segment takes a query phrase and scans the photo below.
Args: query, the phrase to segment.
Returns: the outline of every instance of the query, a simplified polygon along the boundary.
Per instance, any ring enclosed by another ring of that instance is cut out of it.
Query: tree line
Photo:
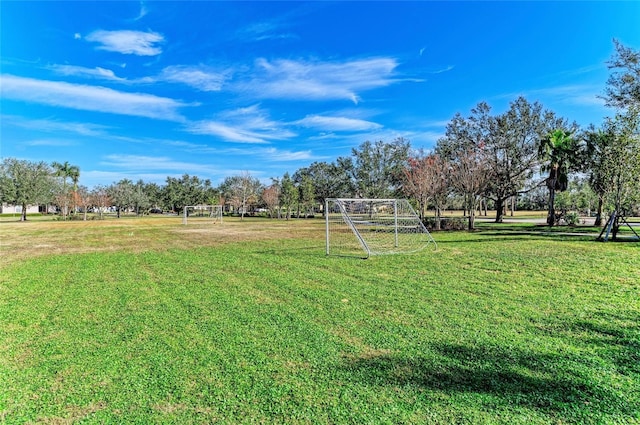
[[[86,211],[91,208],[100,213],[109,207],[114,208],[119,216],[122,211],[133,211],[137,214],[157,210],[180,212],[185,205],[224,204],[241,215],[263,208],[271,217],[309,216],[330,197],[371,198],[408,197],[413,201],[421,217],[425,218],[428,210],[433,210],[436,229],[439,225],[442,211],[455,205],[461,206],[469,216],[469,228],[473,229],[475,213],[481,203],[490,202],[496,211],[495,222],[502,222],[506,203],[515,198],[526,199],[546,189],[547,224],[555,225],[561,217],[555,208],[563,193],[579,184],[596,199],[596,224],[600,224],[604,210],[630,212],[640,204],[640,54],[614,40],[616,53],[608,63],[611,72],[603,98],[616,112],[599,127],[591,126],[584,129],[536,103],[520,97],[511,102],[506,112],[495,115],[486,102],[480,102],[466,117],[459,113],[452,118],[432,151],[413,150],[408,140],[401,138],[391,141],[366,141],[352,150],[350,156],[340,157],[332,162],[315,162],[291,174],[287,173],[266,185],[248,173],[228,177],[216,188],[208,180],[186,174],[179,178],[167,177],[164,185],[124,179],[109,186],[98,185],[90,189],[79,184],[80,169],[68,163],[29,162],[11,158],[4,159],[0,167],[0,201],[22,206],[24,220],[27,205],[54,204],[65,219],[71,212]],[[582,179],[572,183],[571,176]]]

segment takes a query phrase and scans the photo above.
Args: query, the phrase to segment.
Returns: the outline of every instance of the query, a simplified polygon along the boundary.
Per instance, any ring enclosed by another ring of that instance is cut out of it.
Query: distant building
[[[49,206],[27,205],[27,214],[36,213],[55,213],[56,209],[55,206]],[[5,203],[0,204],[0,214],[22,214],[22,206],[18,205],[13,205]]]

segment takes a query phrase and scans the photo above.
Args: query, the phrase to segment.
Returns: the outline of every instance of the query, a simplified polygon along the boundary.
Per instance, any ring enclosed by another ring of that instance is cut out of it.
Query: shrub
[[[468,217],[447,217],[440,219],[440,230],[445,231],[459,230],[463,230],[467,229],[468,225]],[[427,217],[423,219],[423,223],[429,231],[434,231],[436,224],[436,217]]]

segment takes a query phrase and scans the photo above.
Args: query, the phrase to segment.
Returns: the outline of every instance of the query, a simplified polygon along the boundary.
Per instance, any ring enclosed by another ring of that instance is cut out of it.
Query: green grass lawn
[[[439,250],[410,255],[375,257],[367,260],[324,256],[322,220],[279,222],[265,220],[227,221],[212,234],[186,231],[176,223],[151,221],[99,227],[75,223],[3,224],[0,231],[17,243],[4,249],[0,272],[0,422],[10,424],[35,423],[146,423],[429,424],[471,423],[548,424],[640,424],[640,243],[597,243],[592,232],[583,237],[539,232],[533,227],[483,226],[480,232],[435,233]],[[55,245],[56,251],[30,255],[14,252],[28,249],[20,235],[34,239],[39,245]]]

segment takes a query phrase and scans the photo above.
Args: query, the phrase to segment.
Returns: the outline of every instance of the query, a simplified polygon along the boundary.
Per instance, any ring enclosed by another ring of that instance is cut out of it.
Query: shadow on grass
[[[457,393],[489,395],[498,398],[505,407],[519,406],[543,411],[553,416],[580,422],[593,422],[597,416],[602,420],[604,416],[640,418],[640,409],[630,400],[623,398],[613,389],[589,379],[589,372],[585,373],[584,360],[553,354],[545,354],[521,351],[513,348],[444,344],[432,347],[434,356],[428,357],[402,357],[389,354],[359,358],[346,358],[343,366],[352,378],[368,385],[416,386],[453,395]]]
[[[530,228],[514,227],[516,228],[494,229],[496,228],[486,229],[477,229],[471,232],[465,231],[461,231],[462,237],[461,239],[454,238],[441,241],[438,238],[438,232],[431,233],[438,242],[438,244],[477,242],[511,241],[532,240],[558,240],[564,241],[568,240],[589,241],[596,241],[598,234],[593,232],[587,232],[574,230],[572,231],[568,229],[564,231],[549,231],[548,228]]]
[[[608,313],[597,313],[591,320],[577,321],[570,327],[574,337],[591,346],[605,348],[608,357],[616,367],[617,371],[626,376],[640,378],[640,314]],[[640,383],[637,390],[640,394]]]

